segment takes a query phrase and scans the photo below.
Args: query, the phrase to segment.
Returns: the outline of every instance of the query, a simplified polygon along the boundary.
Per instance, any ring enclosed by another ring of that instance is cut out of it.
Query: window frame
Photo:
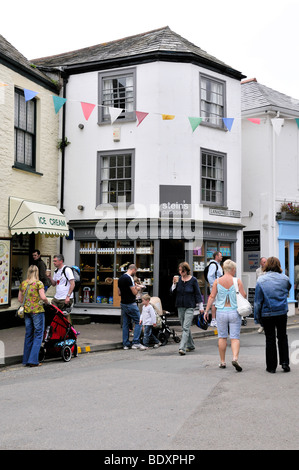
[[[204,74],[200,73],[199,88],[199,95],[200,103],[199,101],[200,112],[200,116],[202,119],[201,125],[203,125],[217,129],[225,130],[225,128],[222,117],[223,118],[227,117],[226,116],[226,82],[217,78]],[[223,104],[222,108],[223,110],[223,114],[219,119],[219,123],[217,124],[207,121],[208,117],[204,117],[202,113],[204,112],[202,108],[202,101],[204,101],[212,105],[212,101],[203,100],[202,97],[202,79],[204,79],[210,81],[210,83],[214,82],[223,86]]]
[[[206,206],[219,207],[225,208],[227,205],[227,154],[225,153],[212,150],[204,148],[201,148],[200,153],[200,200],[202,204]],[[203,177],[203,154],[208,154],[214,157],[222,158],[223,162],[223,180],[218,180],[215,178],[209,178],[205,175]],[[203,198],[203,179],[211,181],[219,181],[223,182],[222,200],[221,202],[213,201],[208,201]]]
[[[110,119],[105,119],[104,114],[104,110],[106,106],[104,104],[104,96],[103,81],[110,79],[118,79],[124,76],[127,77],[132,76],[133,80],[133,86],[132,111],[123,111],[120,115],[115,122],[119,123],[124,122],[136,121],[136,68],[125,68],[127,69],[113,70],[103,72],[99,72],[98,77],[98,104],[99,102],[98,111],[98,124],[102,125],[105,124],[110,124]],[[114,99],[114,102],[109,106],[118,108],[121,106],[115,106],[115,100],[122,100],[118,97]],[[126,96],[124,99],[126,100]]]
[[[103,181],[112,181],[131,180],[131,201],[126,203],[127,207],[128,206],[134,203],[134,197],[135,175],[135,149],[119,149],[121,150],[101,151],[97,152],[97,171],[96,206],[101,205],[106,205],[117,206],[121,201],[111,202],[103,202]],[[106,180],[102,179],[103,159],[108,156],[110,160],[111,157],[124,156],[129,154],[131,158],[131,178],[122,178],[108,179]]]
[[[37,123],[37,100],[34,98],[26,102],[25,102],[26,116],[26,130],[19,126],[20,116],[20,107],[19,105],[21,96],[25,100],[25,96],[24,91],[18,88],[14,88],[14,100],[16,100],[16,94],[19,100],[18,107],[18,125],[16,125],[16,116],[15,114],[16,106],[14,106],[14,167],[17,168],[29,171],[36,171],[36,159]],[[24,162],[17,161],[17,138],[18,132],[24,132],[24,152],[23,156],[24,158]],[[26,157],[26,149],[25,140],[27,134],[32,138],[31,164],[25,163]],[[27,129],[28,107],[28,103],[32,103],[34,107],[33,114],[34,123],[32,132]]]

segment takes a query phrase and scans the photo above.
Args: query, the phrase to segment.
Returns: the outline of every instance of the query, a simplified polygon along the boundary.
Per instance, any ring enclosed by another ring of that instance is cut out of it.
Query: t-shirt
[[[126,304],[130,304],[135,302],[136,300],[136,296],[132,293],[131,288],[135,285],[133,280],[131,276],[129,274],[125,273],[119,278],[118,282],[118,286],[120,290],[121,294],[121,303]]]
[[[56,281],[56,289],[55,298],[58,300],[63,300],[66,298],[69,291],[70,285],[70,280],[74,280],[74,278],[73,271],[68,267],[63,266],[63,267],[56,272],[55,270],[53,277],[53,280]],[[63,274],[63,270],[65,267],[65,275]],[[70,297],[71,298],[73,298],[73,291]]]
[[[39,290],[44,288],[42,281],[37,281],[30,284],[26,281],[23,281],[20,287],[20,291],[22,292],[24,299],[26,292],[27,286],[29,285],[25,301],[24,308],[25,313],[35,313],[33,314],[44,312],[43,302],[40,298],[39,294]]]

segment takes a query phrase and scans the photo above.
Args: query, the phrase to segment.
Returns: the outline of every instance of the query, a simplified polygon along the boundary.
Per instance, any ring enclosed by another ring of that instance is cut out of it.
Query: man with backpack
[[[223,275],[223,271],[221,266],[220,264],[222,260],[222,256],[221,252],[217,251],[213,253],[213,258],[210,262],[208,266],[207,275],[207,280],[209,284],[210,290],[211,291],[215,280]],[[211,308],[212,314],[212,320],[210,326],[215,327],[217,328],[216,313],[216,308],[214,304],[213,304]]]
[[[62,311],[66,308],[70,308],[73,303],[73,293],[75,286],[75,281],[73,271],[72,269],[64,265],[64,256],[61,254],[54,256],[53,263],[56,268],[52,279],[51,274],[48,276],[52,286],[56,286],[56,292],[54,297],[51,303]],[[67,317],[70,322],[70,314]]]

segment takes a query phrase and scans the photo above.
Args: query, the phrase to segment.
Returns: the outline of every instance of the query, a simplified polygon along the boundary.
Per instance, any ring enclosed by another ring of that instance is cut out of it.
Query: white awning
[[[9,200],[9,227],[12,234],[31,233],[39,233],[58,236],[67,236],[69,233],[69,229],[65,217],[55,206],[42,204],[39,203],[18,198],[10,197]]]

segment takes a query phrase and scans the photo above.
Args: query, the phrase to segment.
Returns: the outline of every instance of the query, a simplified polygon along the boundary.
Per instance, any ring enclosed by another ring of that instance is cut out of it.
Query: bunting
[[[84,117],[88,120],[95,107],[98,106],[106,107],[110,116],[111,124],[113,124],[124,110],[123,108],[110,107],[84,102],[80,102]],[[273,118],[271,121],[275,134],[279,136],[285,120],[281,118]],[[66,103],[67,99],[54,95],[52,95],[55,112],[57,114],[65,103]],[[191,128],[193,133],[198,128],[204,119],[201,117],[188,117]],[[28,89],[24,89],[25,102],[29,101],[40,93]],[[140,125],[149,114],[148,112],[135,111],[136,117],[138,122],[137,127]],[[218,118],[221,119],[229,132],[231,131],[235,118]],[[153,113],[161,116],[163,121],[174,120],[176,116],[171,114]],[[3,91],[0,95],[0,104],[4,103],[4,87],[10,86],[8,84],[0,82],[0,89]],[[261,118],[245,118],[251,123],[259,125],[261,122]],[[295,120],[299,130],[299,118],[285,118],[289,120]]]

